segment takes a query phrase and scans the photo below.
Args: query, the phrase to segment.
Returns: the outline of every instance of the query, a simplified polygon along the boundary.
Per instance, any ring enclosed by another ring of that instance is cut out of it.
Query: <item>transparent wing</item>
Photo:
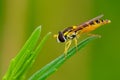
[[[85,22],[82,24],[78,25],[77,29],[74,31],[76,31],[80,30],[89,25],[89,23],[99,19],[103,17],[105,15],[102,14],[98,16]]]
[[[103,17],[105,15],[102,14],[98,16],[84,23],[86,23],[87,24],[92,21],[94,21]]]

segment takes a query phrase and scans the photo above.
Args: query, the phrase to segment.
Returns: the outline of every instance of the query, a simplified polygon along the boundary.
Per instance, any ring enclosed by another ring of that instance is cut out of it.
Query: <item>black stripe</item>
[[[81,28],[84,28],[88,26],[89,25],[85,23],[81,25]]]
[[[101,20],[101,22],[104,22],[104,20]]]
[[[100,20],[95,20],[96,23],[100,23]]]
[[[85,23],[84,23],[80,25],[79,25],[77,29],[75,31],[81,30],[89,25]]]
[[[94,22],[92,21],[88,23],[91,25],[94,25]]]

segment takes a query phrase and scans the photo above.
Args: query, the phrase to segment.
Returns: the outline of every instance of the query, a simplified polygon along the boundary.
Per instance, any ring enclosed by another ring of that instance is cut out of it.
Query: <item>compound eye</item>
[[[61,42],[65,42],[66,40],[62,32],[60,31],[59,30],[58,37],[58,41]]]

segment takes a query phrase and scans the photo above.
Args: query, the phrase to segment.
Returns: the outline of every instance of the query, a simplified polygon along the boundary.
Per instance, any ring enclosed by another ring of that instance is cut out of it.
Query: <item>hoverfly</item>
[[[68,27],[61,31],[59,31],[57,35],[54,35],[54,37],[56,37],[58,42],[64,43],[64,41],[65,43],[66,41],[65,46],[64,54],[67,55],[67,52],[71,44],[72,40],[76,41],[75,42],[76,48],[77,46],[77,40],[80,36],[81,34],[90,32],[94,30],[102,25],[110,23],[112,21],[105,19],[107,20],[99,19],[103,17],[103,15],[100,15],[96,17],[86,22],[85,22],[82,24],[75,26]]]

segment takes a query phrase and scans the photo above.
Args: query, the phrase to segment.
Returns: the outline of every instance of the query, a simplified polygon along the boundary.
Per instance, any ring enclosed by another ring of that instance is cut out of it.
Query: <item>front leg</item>
[[[64,53],[66,57],[67,53],[72,41],[70,40],[68,40],[65,44],[65,48]]]

